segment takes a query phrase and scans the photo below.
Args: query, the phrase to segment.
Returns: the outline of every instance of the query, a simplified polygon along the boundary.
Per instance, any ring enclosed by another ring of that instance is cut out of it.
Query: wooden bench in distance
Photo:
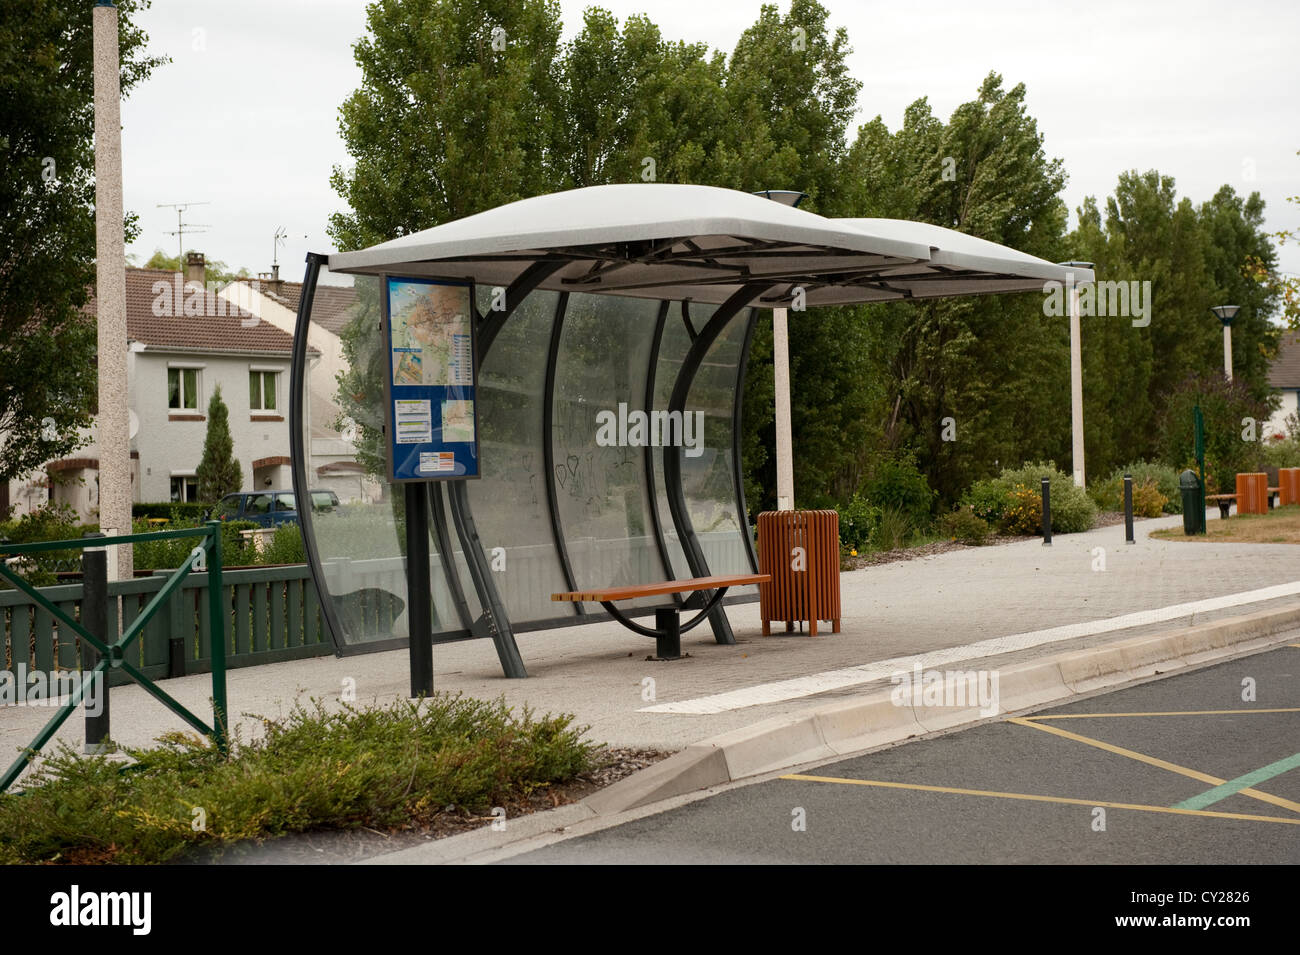
[[[656,639],[656,656],[661,659],[677,659],[681,657],[680,634],[690,630],[704,620],[722,598],[729,587],[765,583],[772,578],[766,574],[743,574],[684,579],[641,585],[612,587],[594,590],[554,593],[550,599],[554,601],[581,602],[598,602],[619,622],[632,631]],[[616,607],[616,601],[652,596],[693,593],[699,591],[714,591],[699,614],[683,625],[676,605],[655,608],[655,628],[651,629],[634,622]]]
[[[1232,494],[1220,494],[1206,495],[1206,502],[1213,502],[1219,506],[1222,520],[1228,519],[1230,509],[1236,498],[1236,493]]]

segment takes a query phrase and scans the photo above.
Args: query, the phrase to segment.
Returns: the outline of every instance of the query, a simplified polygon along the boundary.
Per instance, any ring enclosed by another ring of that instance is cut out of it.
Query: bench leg
[[[655,612],[656,632],[656,656],[661,659],[679,659],[681,655],[680,632],[680,617],[677,608],[673,607],[657,608]]]

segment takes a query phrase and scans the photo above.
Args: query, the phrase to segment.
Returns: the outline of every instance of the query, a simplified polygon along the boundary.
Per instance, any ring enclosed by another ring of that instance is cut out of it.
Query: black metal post
[[[1050,500],[1050,479],[1044,476],[1041,480],[1042,510],[1042,526],[1043,546],[1050,546],[1052,542],[1051,529]]]
[[[88,632],[105,644],[111,643],[108,632],[107,553],[105,547],[86,547],[82,554],[83,592],[81,611],[81,622]],[[101,674],[91,686],[85,698],[85,731],[84,752],[92,756],[112,751],[109,700],[109,682],[107,674]],[[81,646],[83,674],[100,663],[101,653],[84,641]],[[84,536],[95,538],[106,537],[101,533],[91,533]]]
[[[430,577],[430,556],[427,499],[424,487],[418,481],[404,484],[406,557],[406,576],[408,596],[409,651],[411,698],[433,694],[432,631],[432,599]]]
[[[681,655],[680,634],[680,619],[679,612],[676,607],[660,607],[655,610],[656,624],[656,654],[659,659],[679,659]]]
[[[1132,475],[1126,473],[1123,478],[1124,486],[1124,508],[1126,535],[1126,543],[1135,544],[1132,490]]]

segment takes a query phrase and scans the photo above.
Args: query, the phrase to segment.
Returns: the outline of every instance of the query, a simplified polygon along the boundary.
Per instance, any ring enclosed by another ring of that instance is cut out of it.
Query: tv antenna
[[[277,280],[279,275],[278,254],[279,248],[285,244],[287,239],[288,233],[286,227],[282,225],[278,227],[274,235],[272,272],[272,276]],[[304,234],[302,238],[306,239],[309,236]]]
[[[178,270],[183,273],[185,268],[183,245],[183,238],[185,234],[206,231],[210,224],[194,223],[187,223],[183,221],[183,214],[191,206],[212,204],[208,201],[167,204],[158,204],[157,208],[176,208],[177,220],[177,231],[167,231],[163,234],[178,236]]]

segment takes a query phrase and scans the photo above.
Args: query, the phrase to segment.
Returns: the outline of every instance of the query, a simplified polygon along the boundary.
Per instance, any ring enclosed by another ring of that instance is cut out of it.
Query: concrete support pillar
[[[1081,329],[1079,295],[1078,287],[1071,282],[1070,288],[1071,403],[1073,476],[1074,484],[1082,489],[1085,485],[1084,438],[1081,359]]]
[[[98,331],[98,413],[95,427],[99,461],[99,525],[130,532],[132,497],[127,388],[127,343],[122,169],[120,123],[120,74],[117,8],[98,4],[93,8],[93,33],[97,265],[96,288]],[[116,575],[110,569],[110,578],[129,579],[132,575],[132,547],[118,546]]]
[[[773,308],[773,355],[775,395],[777,510],[790,510],[794,508],[790,391],[787,308]]]

